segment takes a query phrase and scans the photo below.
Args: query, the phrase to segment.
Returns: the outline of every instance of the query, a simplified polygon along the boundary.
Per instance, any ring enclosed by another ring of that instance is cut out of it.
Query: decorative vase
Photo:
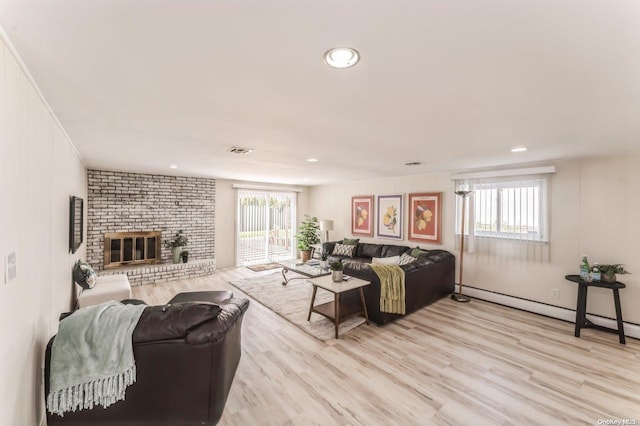
[[[172,248],[173,263],[176,264],[180,262],[180,260],[182,249],[181,247],[176,247]]]
[[[616,274],[614,273],[604,273],[601,275],[601,279],[603,282],[610,283],[615,283],[617,280]]]
[[[187,263],[188,261],[188,254],[182,253],[181,255],[182,261],[183,263]]]
[[[321,267],[319,268],[326,269],[328,266],[328,262],[325,260],[321,260],[319,266]]]
[[[343,271],[341,270],[336,270],[332,271],[332,281],[337,282],[342,282],[343,280]]]

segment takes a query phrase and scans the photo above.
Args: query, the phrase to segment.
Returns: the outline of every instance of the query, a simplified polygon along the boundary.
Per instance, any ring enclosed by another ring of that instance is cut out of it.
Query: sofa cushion
[[[382,248],[382,257],[400,256],[401,255],[409,250],[409,247],[404,246],[388,245],[383,245]]]
[[[429,251],[427,250],[420,249],[418,246],[410,251],[410,255],[414,257],[419,258],[425,257],[429,255]]]
[[[341,256],[353,257],[356,247],[355,245],[347,245],[339,243],[337,243],[334,248],[332,255]]]
[[[398,264],[402,266],[402,265],[406,265],[413,262],[417,260],[417,258],[412,256],[407,253],[403,253],[400,257],[399,262]]]
[[[360,243],[356,252],[356,257],[368,258],[379,257],[383,257],[382,252],[382,245],[378,244]]]
[[[342,242],[343,245],[350,245],[357,246],[359,242],[359,239],[354,239],[344,238]]]
[[[375,258],[377,257],[372,258],[372,263],[377,264],[396,265],[400,264],[399,263],[400,256],[390,256],[392,257]]]
[[[90,265],[82,260],[78,260],[75,264],[73,270],[73,277],[74,281],[84,289],[92,289],[95,285],[96,279],[96,275],[94,271]]]
[[[132,339],[134,343],[139,343],[152,341],[178,339],[184,338],[188,334],[189,330],[207,321],[217,317],[221,310],[219,305],[211,303],[201,303],[186,302],[180,303],[146,307],[142,314],[134,331]]]

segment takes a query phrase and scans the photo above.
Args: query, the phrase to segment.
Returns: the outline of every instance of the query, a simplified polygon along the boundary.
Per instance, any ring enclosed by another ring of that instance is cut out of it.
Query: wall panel
[[[567,274],[577,273],[581,254],[587,254],[591,262],[610,263],[625,263],[634,274],[618,276],[628,287],[621,292],[624,317],[627,322],[640,323],[640,311],[634,308],[640,303],[640,230],[636,219],[640,201],[640,153],[625,156],[559,161],[555,162],[558,171],[552,176],[550,188],[551,254],[550,261],[545,263],[509,262],[487,262],[475,253],[466,254],[464,258],[465,284],[487,290],[575,310],[577,287],[563,278]],[[419,244],[427,248],[444,248],[458,256],[454,237],[455,203],[454,186],[449,177],[453,172],[335,184],[312,187],[310,191],[310,212],[320,218],[334,220],[334,230],[330,234],[330,241],[350,236],[350,200],[353,195],[374,195],[417,192],[443,192],[443,245]],[[588,311],[602,316],[615,317],[610,290],[593,289],[589,295]],[[407,220],[405,199],[403,241],[375,238],[361,238],[361,241],[413,246],[417,243],[406,240]],[[552,298],[553,289],[559,289],[560,298]]]
[[[8,44],[5,39],[0,44],[2,54],[0,68],[0,158],[2,165],[0,191],[1,202],[0,265],[9,253],[16,253],[17,277],[5,284],[4,273],[0,273],[0,297],[4,302],[0,314],[0,334],[7,343],[0,348],[0,415],[2,424],[38,425],[44,416],[42,370],[44,348],[51,335],[57,331],[59,313],[71,310],[74,288],[70,281],[71,267],[77,258],[85,255],[86,244],[74,255],[70,255],[68,248],[68,197],[72,191],[86,199],[86,171],[83,163],[72,144],[61,129],[44,100]],[[58,149],[54,150],[54,133]]]

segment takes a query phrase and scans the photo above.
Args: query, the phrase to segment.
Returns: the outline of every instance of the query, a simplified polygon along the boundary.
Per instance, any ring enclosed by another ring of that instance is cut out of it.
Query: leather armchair
[[[147,307],[133,333],[133,347],[138,379],[126,389],[125,399],[105,408],[98,406],[91,410],[81,410],[60,416],[47,412],[48,425],[161,425],[215,425],[221,417],[241,355],[241,328],[243,316],[248,307],[249,301],[245,299],[231,299],[220,303],[221,310],[214,317],[202,318],[202,311],[193,313],[193,309],[184,309],[187,305],[204,304],[192,302],[173,304],[163,311],[161,307]],[[45,360],[45,396],[49,391],[49,374],[51,350],[55,335],[47,346]]]

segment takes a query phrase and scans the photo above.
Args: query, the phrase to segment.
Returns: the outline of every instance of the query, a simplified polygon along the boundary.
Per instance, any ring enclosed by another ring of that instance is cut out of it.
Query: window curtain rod
[[[304,191],[301,187],[289,187],[267,186],[262,185],[242,184],[234,184],[231,186],[235,189],[261,190],[267,191],[280,192],[298,192],[300,193]]]
[[[462,173],[451,175],[450,179],[453,180],[475,179],[484,178],[500,177],[513,176],[519,176],[539,174],[552,174],[556,172],[556,166],[545,166],[543,167],[537,167],[513,169],[482,171]]]

